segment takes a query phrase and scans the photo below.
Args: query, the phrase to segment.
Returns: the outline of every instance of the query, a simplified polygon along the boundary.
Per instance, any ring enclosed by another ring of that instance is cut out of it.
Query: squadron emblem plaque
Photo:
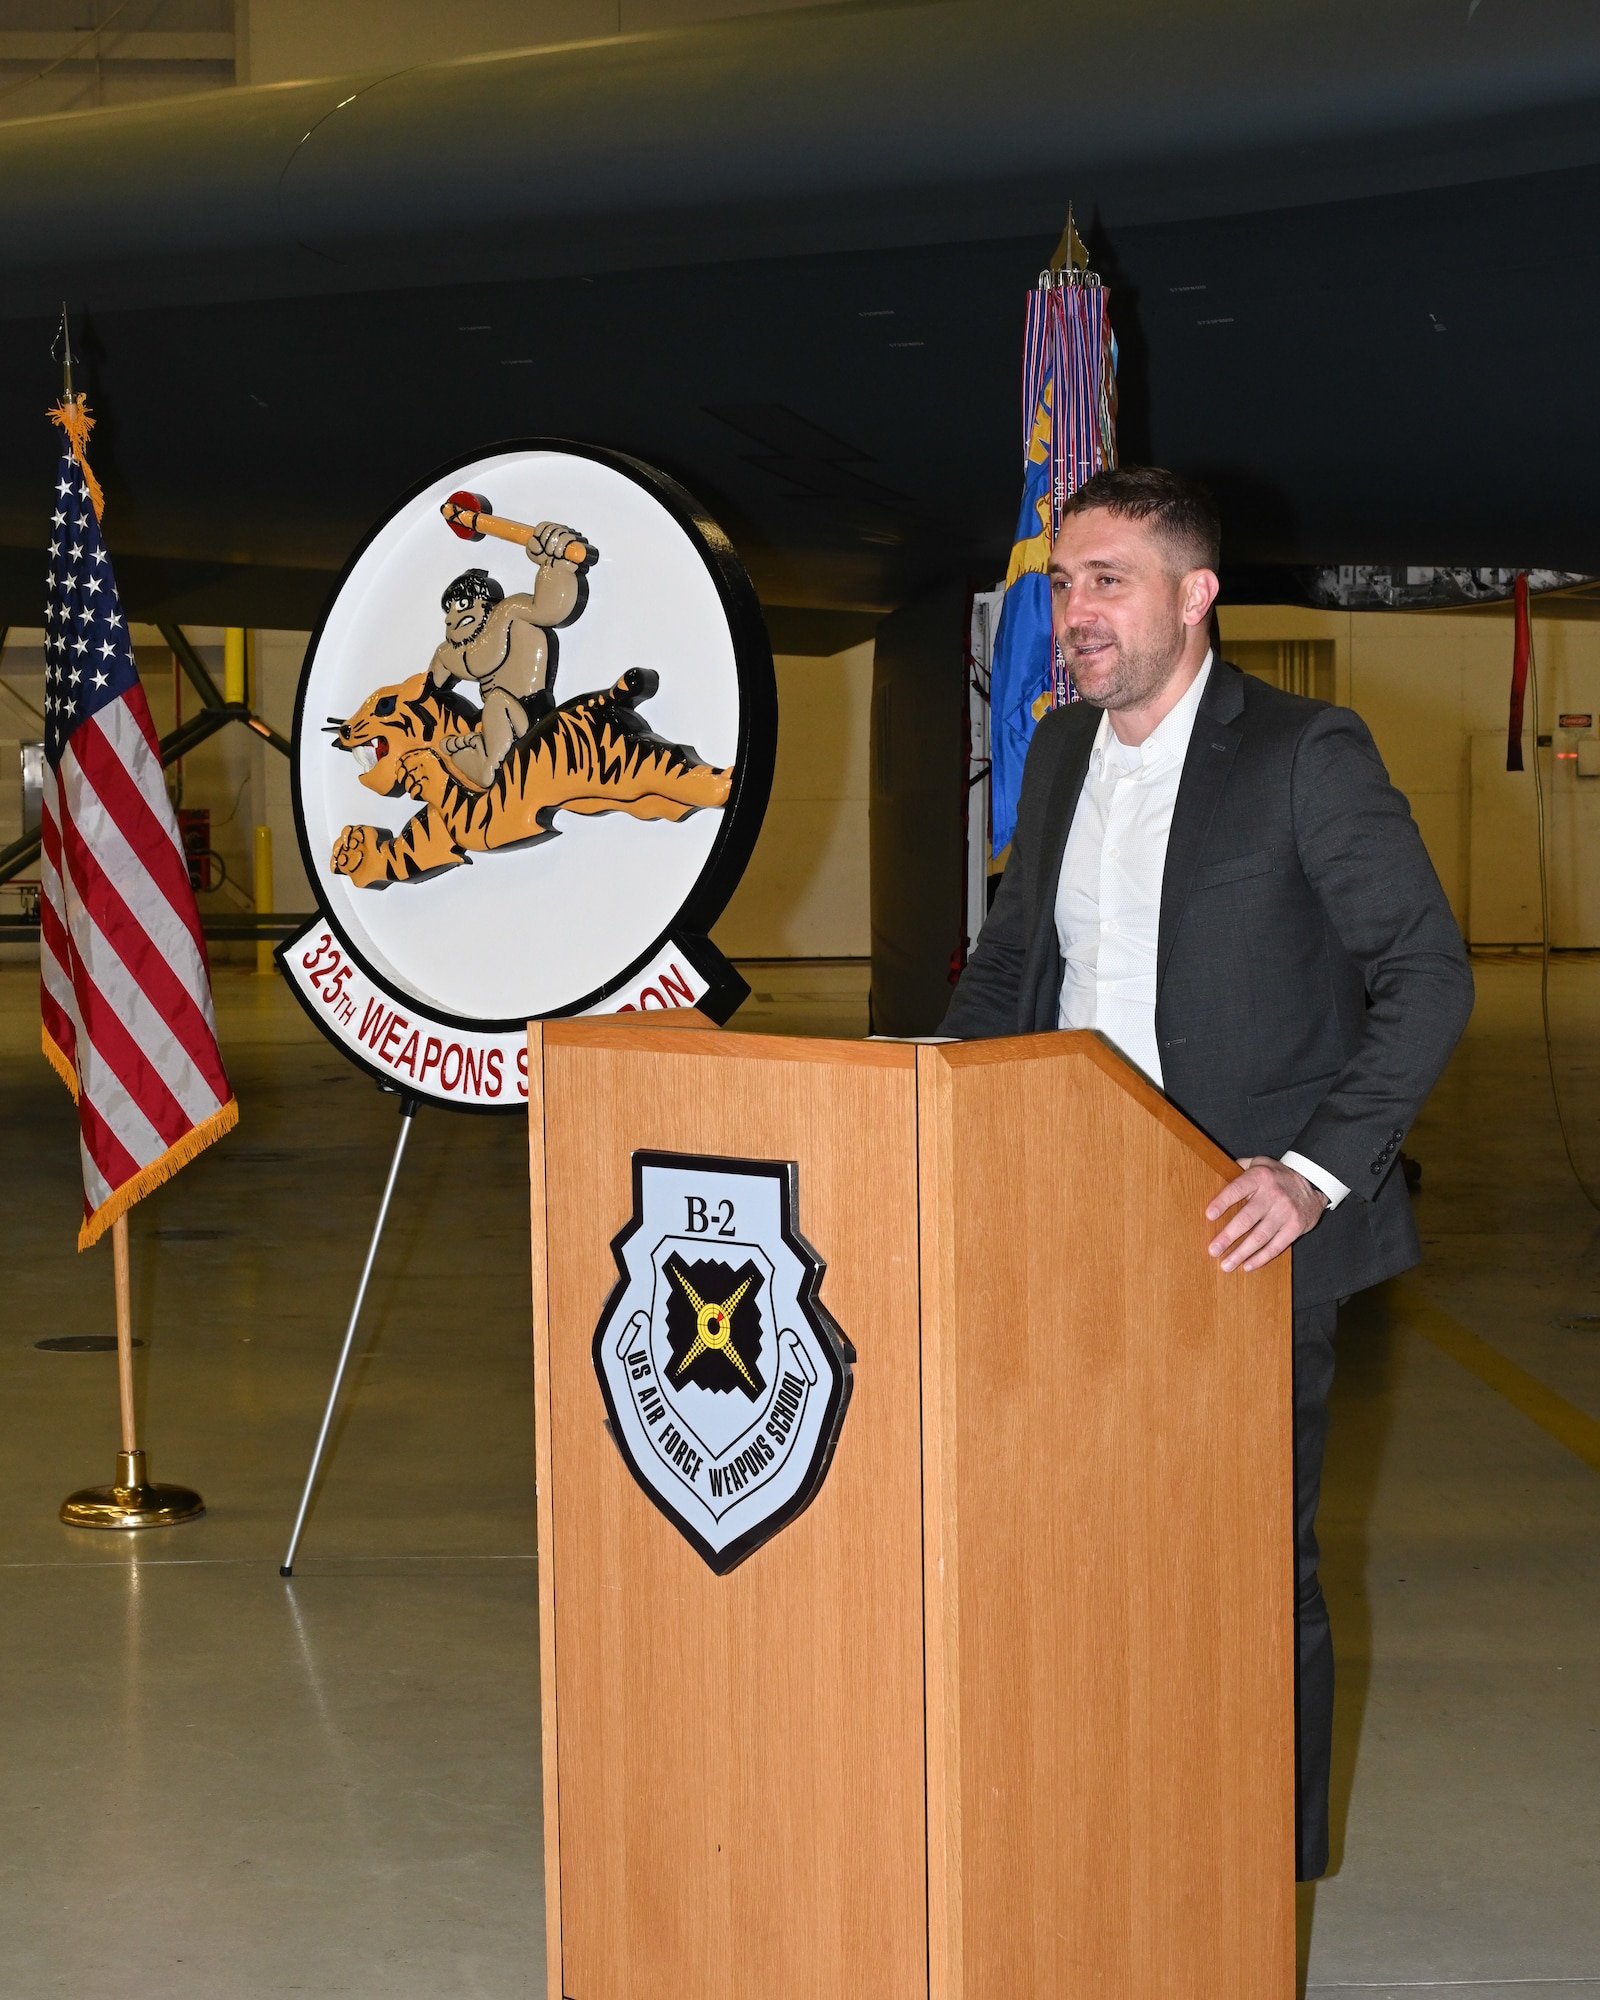
[[[633,1154],[634,1214],[611,1244],[620,1274],[594,1336],[593,1359],[613,1435],[636,1481],[714,1571],[725,1574],[809,1506],[826,1476],[851,1392],[854,1351],[817,1296],[825,1263],[799,1233],[797,1164],[642,1151]]]
[[[770,786],[776,739],[775,679],[758,599],[726,536],[671,479],[623,455],[565,441],[508,444],[441,469],[401,499],[351,560],[305,656],[294,722],[292,789],[303,864],[319,910],[313,923],[281,948],[278,960],[304,1007],[355,1062],[405,1093],[466,1110],[526,1110],[525,1023],[535,1017],[696,1007],[722,1020],[748,989],[707,937],[750,857]]]

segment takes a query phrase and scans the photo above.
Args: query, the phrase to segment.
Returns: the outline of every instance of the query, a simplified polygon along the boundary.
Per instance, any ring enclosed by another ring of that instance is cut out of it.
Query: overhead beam
[[[318,915],[315,911],[299,912],[247,912],[203,917],[201,928],[206,940],[214,942],[282,941],[293,937]],[[33,943],[39,941],[40,923],[36,917],[6,913],[0,915],[0,943]]]
[[[157,623],[156,628],[200,696],[207,712],[219,718],[195,740],[202,740],[224,721],[239,720],[285,756],[291,755],[291,743],[246,705],[228,703],[195,647],[178,624]],[[178,732],[163,741],[163,765],[169,763],[193,746],[186,743],[168,755],[167,744],[174,741]]]
[[[24,835],[0,850],[0,884],[8,881],[37,858],[41,847],[41,836],[37,833]]]
[[[15,63],[65,65],[76,61],[110,63],[158,63],[191,62],[228,65],[235,61],[235,36],[229,31],[121,31],[109,26],[99,30],[0,30],[0,63]]]
[[[219,709],[225,706],[225,697],[197,652],[178,624],[158,623],[156,628],[208,708]]]
[[[286,757],[291,754],[291,743],[243,704],[226,704],[219,696],[215,705],[210,704],[159,741],[163,769],[179,759],[230,723],[241,722]],[[41,849],[41,835],[27,833],[0,850],[0,885],[11,880],[37,859]],[[215,684],[184,639],[197,667],[215,693]]]

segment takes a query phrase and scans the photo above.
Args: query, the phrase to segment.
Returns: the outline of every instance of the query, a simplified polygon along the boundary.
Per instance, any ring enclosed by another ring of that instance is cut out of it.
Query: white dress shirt
[[[1160,904],[1170,826],[1185,758],[1213,659],[1209,652],[1194,682],[1146,739],[1137,746],[1124,745],[1111,728],[1109,713],[1102,714],[1063,859],[1055,903],[1057,935],[1064,969],[1058,1007],[1058,1027],[1097,1030],[1159,1088],[1164,1084],[1155,1031],[1156,981]],[[1291,1151],[1283,1159],[1338,1206],[1349,1190],[1327,1171]]]

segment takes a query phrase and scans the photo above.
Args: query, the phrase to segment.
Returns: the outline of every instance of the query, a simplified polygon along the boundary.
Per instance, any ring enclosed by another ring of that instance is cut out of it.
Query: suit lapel
[[[1102,711],[1083,703],[1068,708],[1061,726],[1059,759],[1050,787],[1043,820],[1039,860],[1034,882],[1037,903],[1031,914],[1031,947],[1024,975],[1024,990],[1034,997],[1036,1015],[1039,983],[1054,978],[1049,995],[1049,1026],[1054,1026],[1059,977],[1055,923],[1056,894],[1065,848],[1076,811]]]
[[[1157,990],[1158,994],[1185,909],[1203,844],[1243,737],[1239,724],[1244,704],[1243,674],[1237,668],[1221,661],[1215,662],[1195,719],[1172,816],[1163,881],[1158,933]]]

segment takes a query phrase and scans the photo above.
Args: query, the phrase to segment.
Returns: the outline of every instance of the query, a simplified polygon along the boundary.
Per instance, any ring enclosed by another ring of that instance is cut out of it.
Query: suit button
[[[1379,1175],[1382,1170],[1382,1161],[1376,1161],[1371,1164],[1370,1171],[1374,1176]]]

